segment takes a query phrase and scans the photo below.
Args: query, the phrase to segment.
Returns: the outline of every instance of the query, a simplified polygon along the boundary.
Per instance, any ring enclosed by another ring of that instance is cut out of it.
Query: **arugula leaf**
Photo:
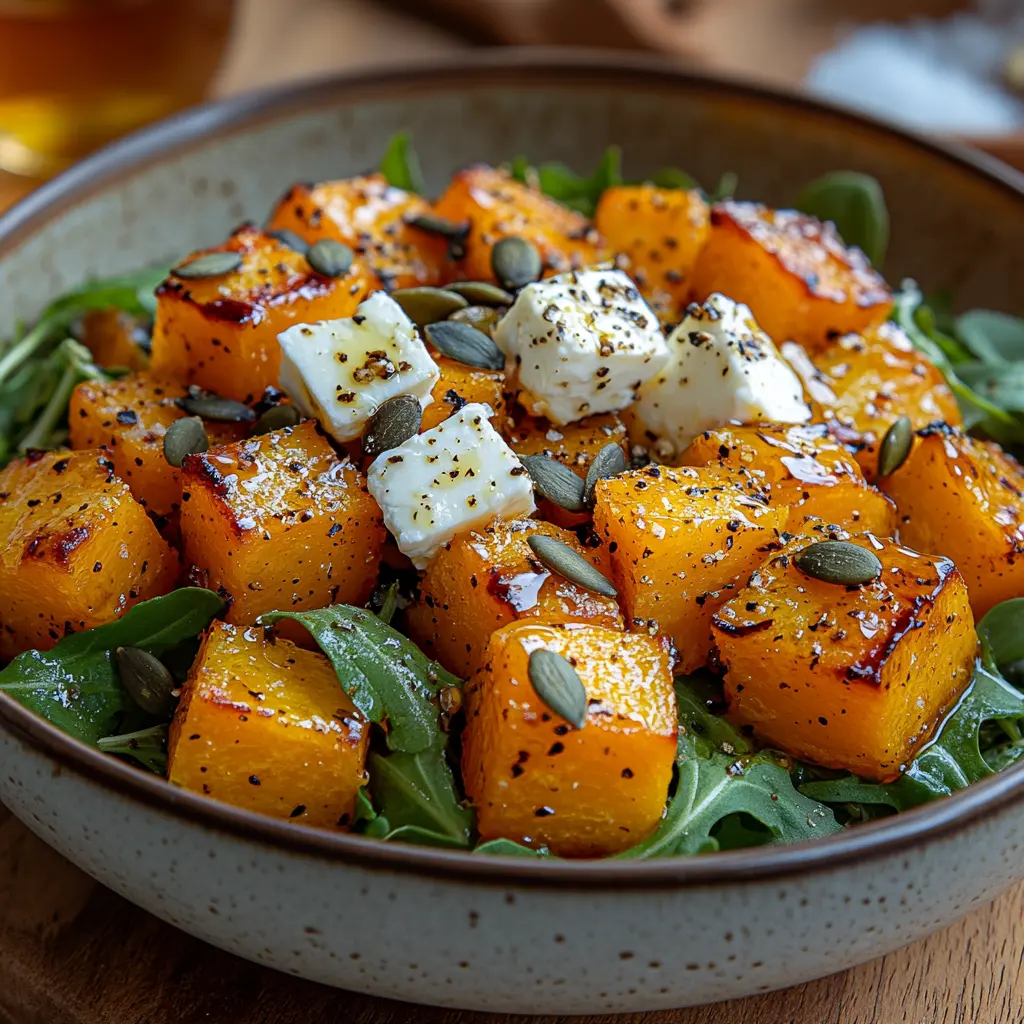
[[[557,161],[544,163],[534,167],[523,157],[517,157],[510,166],[510,173],[518,180],[538,187],[544,194],[589,217],[593,216],[604,189],[621,185],[623,181],[621,170],[621,149],[611,145],[605,152],[593,172],[588,176],[579,175],[563,163]]]
[[[882,267],[889,240],[890,219],[882,188],[874,176],[854,171],[835,171],[817,178],[802,189],[795,202],[796,208],[823,221],[832,221],[846,244],[859,247],[877,270]]]
[[[401,839],[431,831],[446,845],[468,846],[473,814],[460,804],[453,773],[446,757],[447,737],[440,725],[437,694],[444,687],[461,685],[459,679],[426,657],[409,639],[368,611],[341,604],[312,612],[270,612],[260,619],[266,627],[287,618],[305,626],[335,668],[341,687],[367,719],[385,728],[387,753],[371,752],[369,763],[375,813],[388,820],[386,838]]]
[[[214,592],[199,588],[184,588],[135,605],[119,620],[63,638],[49,652],[27,651],[17,657],[0,673],[0,690],[79,740],[93,745],[119,731],[125,718],[138,710],[120,683],[112,653],[119,646],[136,646],[158,656],[202,632],[224,608],[224,601]]]
[[[481,843],[472,850],[476,854],[499,856],[510,856],[555,859],[546,846],[534,849],[527,847],[512,840],[501,838]]]
[[[160,724],[129,733],[99,738],[96,745],[105,753],[122,755],[132,759],[155,774],[166,777],[168,765],[168,725]]]
[[[426,185],[417,154],[413,147],[410,132],[401,131],[394,134],[389,141],[384,155],[379,166],[379,170],[391,186],[422,195],[426,193]]]

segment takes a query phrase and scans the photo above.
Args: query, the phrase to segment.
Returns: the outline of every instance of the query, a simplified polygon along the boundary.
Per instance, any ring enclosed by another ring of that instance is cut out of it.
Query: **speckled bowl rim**
[[[384,871],[397,871],[488,885],[626,891],[716,886],[832,871],[865,858],[893,855],[960,830],[1024,796],[1024,763],[927,806],[814,841],[715,854],[711,856],[640,861],[567,861],[485,856],[381,841],[297,825],[262,816],[175,787],[74,739],[7,696],[0,693],[0,725],[53,760],[55,773],[70,770],[153,808],[200,825],[294,853]],[[710,94],[740,102],[754,102],[883,137],[969,175],[1024,202],[1024,176],[991,157],[956,144],[928,139],[847,109],[779,89],[680,70],[671,60],[600,51],[546,48],[473,51],[392,69],[366,71],[266,90],[203,105],[163,121],[112,144],[45,184],[0,217],[0,260],[8,256],[50,218],[153,163],[188,152],[212,137],[245,130],[255,125],[342,102],[348,105],[426,90],[509,84],[585,86],[589,83],[689,94]]]

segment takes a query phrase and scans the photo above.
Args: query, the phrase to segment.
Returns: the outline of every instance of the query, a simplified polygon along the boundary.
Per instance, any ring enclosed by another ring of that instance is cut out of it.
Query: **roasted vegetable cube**
[[[790,515],[786,507],[770,507],[752,496],[731,476],[707,469],[679,469],[651,466],[597,484],[594,529],[611,554],[614,577],[627,621],[642,630],[656,627],[674,639],[681,671],[689,673],[705,663],[711,648],[711,614],[734,593],[777,540]]]
[[[0,617],[0,662],[31,648],[47,650],[68,633],[89,629],[120,617],[135,603],[166,593],[174,587],[179,571],[178,559],[123,482],[115,476],[113,463],[105,450],[39,453],[11,464],[0,473],[0,534],[4,541],[0,562],[0,589],[5,594]]]
[[[682,463],[693,466],[714,466],[731,471],[742,471],[746,478],[760,481],[765,495],[772,505],[786,505],[792,507],[787,529],[798,534],[806,517],[812,517],[859,532],[871,532],[884,537],[892,536],[895,530],[896,510],[891,500],[866,482],[860,467],[843,444],[833,438],[824,424],[794,425],[758,424],[750,426],[729,426],[703,433],[683,452]]]
[[[583,216],[513,178],[504,171],[486,166],[477,166],[462,171],[454,177],[434,208],[437,214],[457,224],[469,223],[469,230],[463,244],[465,255],[455,264],[458,277],[470,280],[492,281],[491,252],[495,243],[505,236],[517,236],[527,239],[536,246],[541,256],[545,274],[557,273],[589,266],[598,261],[599,241],[597,233]]]
[[[886,284],[859,249],[845,247],[832,225],[793,210],[774,210],[756,203],[728,201],[712,206],[710,236],[693,273],[693,292],[699,301],[719,291],[750,306],[759,324],[778,345],[790,339],[814,351],[826,345],[831,335],[866,331],[885,322],[892,307],[892,296]]]
[[[880,577],[862,586],[844,586],[806,575],[793,557],[810,543],[799,539],[752,574],[750,582],[717,611],[712,621],[718,661],[725,670],[725,688],[731,719],[753,728],[762,739],[796,757],[884,782],[897,776],[923,748],[946,713],[971,681],[977,642],[965,581],[949,559],[919,554],[895,542],[856,536],[852,541],[874,552],[883,567]]]
[[[311,422],[277,432],[261,435],[186,458],[184,463],[181,525],[185,562],[199,571],[207,585],[232,599],[226,619],[235,623],[252,623],[264,611],[313,609],[334,603],[364,604],[375,584],[385,534],[379,510],[367,491],[365,477],[347,460],[341,460]]]
[[[900,538],[914,548],[950,557],[966,581],[974,614],[978,619],[999,602],[1024,595],[1024,469],[996,444],[972,439],[956,429],[938,425],[921,430],[905,463],[879,484],[898,504]]]
[[[394,289],[437,284],[444,276],[447,239],[414,226],[408,221],[431,212],[430,204],[421,197],[389,185],[382,174],[364,176],[312,185],[297,184],[286,193],[271,216],[267,230],[290,230],[311,244],[323,239],[333,239],[350,246],[381,279],[389,290]]]
[[[646,185],[607,188],[602,194],[595,213],[595,227],[604,238],[609,249],[616,253],[618,265],[630,275],[657,314],[664,320],[677,321],[690,298],[692,272],[710,233],[710,209],[700,190],[670,189]]]
[[[186,414],[175,402],[187,395],[187,388],[178,381],[141,372],[110,381],[84,381],[73,393],[69,410],[70,440],[73,448],[82,449],[107,446],[116,472],[129,485],[135,498],[155,516],[166,517],[177,511],[181,498],[181,480],[179,471],[167,462],[163,452],[163,439],[169,425]],[[207,422],[205,427],[212,444],[223,444],[244,437],[245,424]]]
[[[150,365],[148,351],[151,339],[148,326],[115,308],[91,310],[83,316],[80,328],[80,339],[90,351],[96,364],[102,367],[144,370]]]
[[[491,633],[517,619],[563,622],[588,621],[611,628],[622,628],[622,619],[616,600],[586,590],[544,566],[528,545],[528,537],[536,535],[558,538],[607,573],[607,562],[601,552],[583,548],[572,533],[538,520],[496,520],[482,530],[462,533],[435,555],[421,581],[418,601],[407,610],[408,635],[426,652],[455,674],[464,678],[477,668]]]
[[[360,302],[377,286],[377,279],[358,257],[345,275],[331,279],[314,272],[303,254],[249,225],[238,230],[223,244],[189,259],[216,253],[238,253],[242,261],[239,269],[213,276],[185,278],[174,274],[157,289],[157,311],[152,344],[152,370],[159,375],[169,375],[240,401],[257,399],[269,385],[277,386],[280,358],[277,335],[292,324],[352,316]]]
[[[431,353],[442,374],[432,390],[433,402],[423,410],[422,431],[433,428],[467,404],[480,403],[490,406],[494,413],[491,422],[497,429],[501,425],[505,407],[504,387],[505,377],[502,372],[473,367],[439,355]]]
[[[467,794],[476,806],[482,839],[506,838],[567,857],[597,857],[618,853],[644,839],[657,825],[663,814],[676,751],[677,719],[668,643],[641,633],[626,634],[591,624],[562,626],[519,622],[492,635],[483,665],[466,689],[466,725],[463,735],[463,775]],[[542,648],[569,660],[585,690],[587,710],[583,728],[575,728],[542,700],[531,681],[528,666],[530,653]]]
[[[357,791],[367,781],[364,768],[370,725],[342,690],[328,658],[281,639],[270,642],[262,629],[213,624],[189,673],[171,731],[169,745],[169,778],[172,783],[244,809],[308,825],[324,827],[345,826],[351,821]]]

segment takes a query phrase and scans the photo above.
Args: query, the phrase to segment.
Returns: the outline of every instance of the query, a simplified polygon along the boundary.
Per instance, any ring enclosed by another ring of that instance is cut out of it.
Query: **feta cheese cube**
[[[646,304],[631,279],[620,270],[598,268],[562,274],[525,286],[493,332],[495,340],[508,359],[507,369],[521,388],[519,399],[527,410],[563,425],[593,414],[613,412],[632,403],[637,389],[669,361],[669,352],[658,319]]]
[[[385,400],[400,394],[413,394],[424,407],[432,402],[431,392],[441,373],[418,334],[416,328],[398,304],[383,292],[376,292],[358,306],[356,314],[349,318],[292,326],[277,336],[283,354],[278,382],[304,416],[316,419],[327,433],[340,443],[359,438],[368,420]]]
[[[401,549],[419,569],[425,568],[431,557],[457,534],[483,526],[498,516],[509,518],[529,516],[535,509],[532,482],[524,466],[489,422],[492,410],[483,403],[471,403],[437,426],[378,456],[368,469],[368,490],[381,508],[385,524]]]
[[[667,340],[673,360],[642,387],[631,412],[647,435],[655,440],[654,450],[661,459],[679,455],[698,434],[729,422],[750,423],[766,420],[781,423],[802,423],[811,419],[811,411],[804,399],[800,379],[779,353],[769,336],[758,326],[749,307],[715,292],[703,304],[691,303],[686,316]]]

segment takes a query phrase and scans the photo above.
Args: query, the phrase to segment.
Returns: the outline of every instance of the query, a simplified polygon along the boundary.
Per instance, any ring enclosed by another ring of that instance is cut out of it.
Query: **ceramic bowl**
[[[7,698],[0,698],[0,799],[37,834],[92,875],[130,900],[194,935],[259,963],[329,984],[400,999],[483,1010],[558,1013],[646,1010],[712,1001],[799,983],[861,962],[925,935],[1024,877],[1024,765],[934,805],[814,843],[651,862],[585,863],[509,860],[377,842],[268,820],[182,791],[75,742]],[[784,205],[807,179],[831,169],[853,167],[879,176],[894,214],[889,277],[913,274],[928,288],[954,288],[959,302],[1024,313],[1024,179],[984,158],[929,143],[869,120],[796,97],[685,74],[661,63],[548,53],[481,53],[439,66],[343,78],[214,104],[162,123],[102,152],[41,189],[0,220],[0,337],[84,277],[121,272],[216,242],[243,217],[261,218],[289,182],[351,175],[373,166],[391,132],[411,128],[431,187],[439,190],[452,170],[479,159],[496,162],[522,153],[588,167],[611,141],[621,144],[632,177],[675,164],[712,183],[725,168],[738,171],[741,195]]]

